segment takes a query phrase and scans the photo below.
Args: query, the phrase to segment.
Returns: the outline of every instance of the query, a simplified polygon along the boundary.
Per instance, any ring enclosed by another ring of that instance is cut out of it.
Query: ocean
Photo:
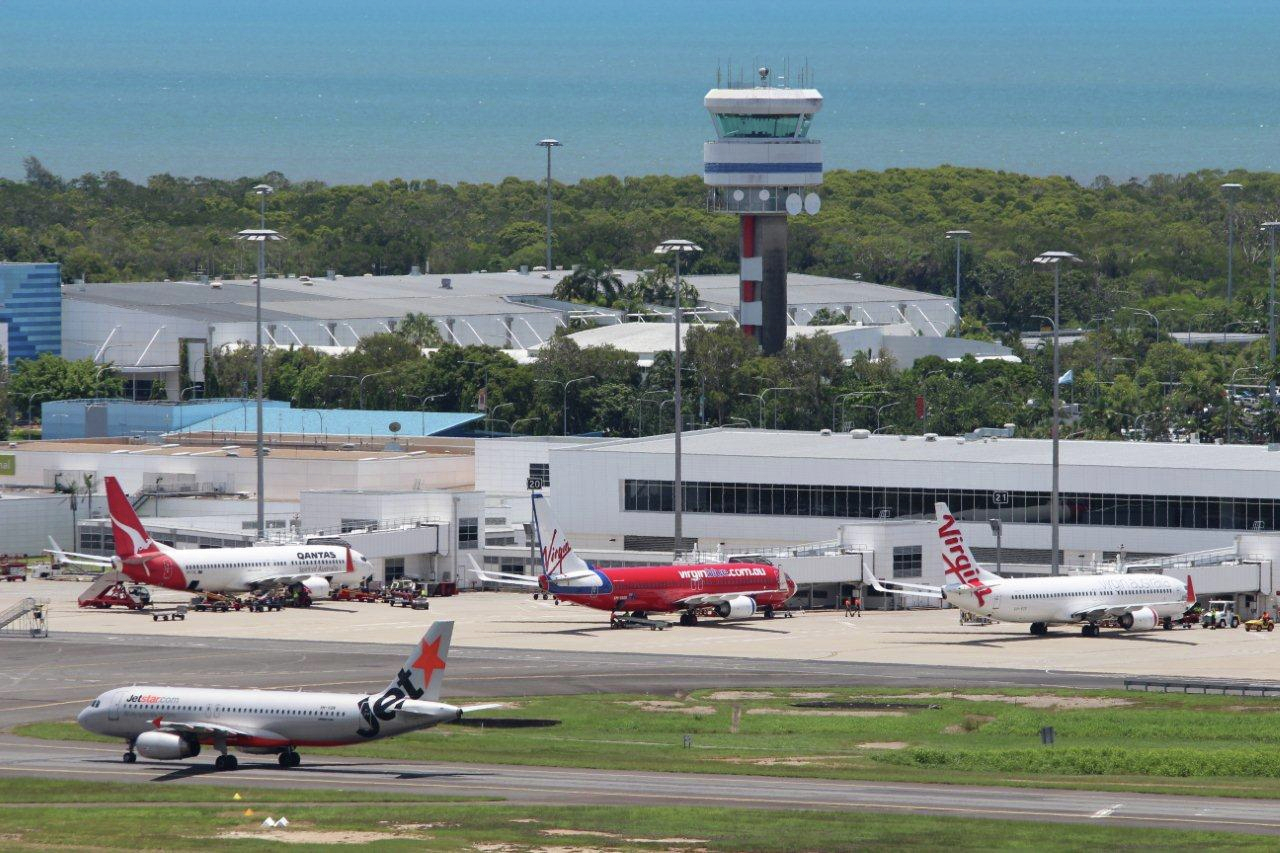
[[[535,141],[552,135],[565,143],[554,155],[557,180],[599,175],[694,174],[701,170],[701,142],[713,134],[701,100],[720,68],[810,67],[826,101],[810,135],[824,141],[826,168],[874,169],[955,164],[1092,180],[1211,168],[1276,169],[1280,162],[1280,49],[1280,7],[1274,3],[1190,0],[842,0],[684,0],[466,0],[340,0],[0,0],[0,177],[21,178],[23,157],[34,155],[64,177],[111,169],[136,180],[156,173],[226,177],[281,171],[292,178],[357,183],[396,177],[476,182],[542,175],[546,161]]]

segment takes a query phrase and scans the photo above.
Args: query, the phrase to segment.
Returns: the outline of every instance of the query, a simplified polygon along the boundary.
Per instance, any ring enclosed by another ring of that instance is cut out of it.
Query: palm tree
[[[403,338],[418,348],[436,348],[443,345],[443,339],[436,324],[426,313],[409,312],[396,327],[395,334]]]

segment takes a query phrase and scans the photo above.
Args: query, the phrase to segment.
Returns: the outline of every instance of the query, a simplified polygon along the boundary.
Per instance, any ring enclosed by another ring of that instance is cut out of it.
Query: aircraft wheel
[[[1173,626],[1171,617],[1166,617],[1163,619],[1162,626],[1163,630],[1172,630]]]
[[[763,611],[764,618],[769,619],[774,619],[774,610],[772,606],[766,606]]]
[[[135,763],[137,761],[137,757],[136,753],[132,751],[129,751],[123,754],[123,762],[129,764]]]
[[[1038,636],[1047,634],[1048,628],[1047,624],[1043,622],[1036,622],[1031,624],[1030,629],[1030,633]]]

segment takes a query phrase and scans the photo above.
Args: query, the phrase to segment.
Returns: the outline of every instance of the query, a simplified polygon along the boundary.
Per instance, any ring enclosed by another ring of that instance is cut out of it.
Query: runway
[[[216,637],[179,637],[61,633],[42,640],[0,639],[0,730],[31,721],[68,719],[96,695],[111,688],[140,682],[191,686],[355,691],[380,689],[403,662],[408,649],[386,644]],[[1107,674],[939,665],[809,660],[805,661],[710,656],[456,647],[451,651],[444,687],[445,696],[481,697],[619,692],[672,693],[704,688],[874,686],[934,687],[1013,686],[1080,688],[1122,687],[1121,677]]]
[[[0,775],[177,785],[192,783],[259,787],[328,788],[450,796],[500,797],[515,803],[668,805],[778,809],[849,810],[1068,823],[1103,823],[1138,828],[1160,827],[1280,836],[1280,801],[1169,796],[1056,790],[771,778],[766,777],[436,763],[402,763],[307,754],[300,769],[280,770],[272,758],[242,757],[240,771],[218,774],[206,763],[119,762],[120,748],[108,745],[33,741],[0,735]]]

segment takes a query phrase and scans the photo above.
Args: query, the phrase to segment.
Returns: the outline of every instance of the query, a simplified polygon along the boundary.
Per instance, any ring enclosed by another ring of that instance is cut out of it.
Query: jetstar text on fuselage
[[[990,589],[981,580],[976,566],[973,565],[965,551],[963,540],[954,516],[947,514],[938,530],[938,534],[944,545],[942,556],[946,567],[944,573],[953,576],[960,582],[972,588],[979,605],[984,604],[986,596],[990,593]]]

